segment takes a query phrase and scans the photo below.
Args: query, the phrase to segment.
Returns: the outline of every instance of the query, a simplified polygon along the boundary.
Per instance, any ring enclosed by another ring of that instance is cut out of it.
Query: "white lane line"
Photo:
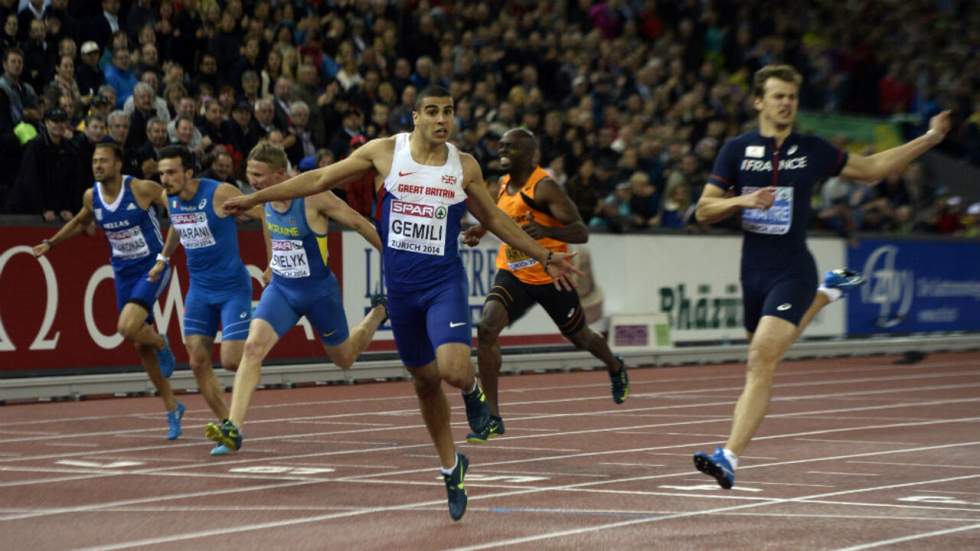
[[[875,477],[880,476],[880,474],[874,473],[862,473],[844,472],[822,471],[807,471],[807,474],[818,474],[825,475],[844,476],[867,477]]]
[[[866,411],[880,409],[890,409],[923,405],[948,404],[980,401],[979,397],[923,402],[894,403],[873,406],[769,415],[770,418],[806,416],[815,413],[838,413],[848,411]],[[356,429],[292,435],[292,438],[300,438],[344,434],[356,434],[397,430],[406,430],[405,426],[388,425],[378,428]],[[116,431],[105,431],[93,433],[70,433],[59,436],[59,438],[85,438],[97,436],[117,436],[150,431],[157,432],[158,428],[152,429],[135,429]],[[716,405],[730,407],[734,401],[727,400],[720,402],[709,403],[677,404],[639,408],[634,411],[650,411],[663,409],[700,408]],[[534,419],[554,419],[580,416],[595,412],[573,412],[542,415],[537,417],[522,417],[523,420]],[[48,436],[0,439],[0,444],[46,440],[50,440]],[[888,393],[904,392],[911,389],[882,389],[849,393],[862,396]],[[824,398],[830,396],[821,394],[795,397],[773,398],[773,401],[801,401],[816,398]],[[980,382],[973,385],[941,385],[934,387],[921,387],[913,390],[920,393],[930,389],[964,388],[968,386],[980,387]],[[622,427],[619,432],[662,426],[663,425],[642,425],[635,427]],[[253,439],[249,441],[258,441],[272,439],[283,439],[282,435]],[[334,416],[312,416],[305,419],[322,419]],[[277,419],[264,421],[281,423],[290,419]],[[577,398],[569,398],[565,402],[575,402]],[[559,436],[571,433],[559,432],[554,434]],[[462,427],[466,422],[460,422],[455,424]],[[617,413],[625,413],[632,410],[621,410]],[[724,419],[729,419],[727,412]],[[254,421],[250,425],[259,423]],[[677,423],[680,425],[689,423]]]
[[[858,461],[851,461],[848,463],[884,465],[915,467],[924,467],[932,469],[939,468],[946,468],[965,469],[980,470],[980,465],[953,465],[945,464],[923,463],[897,462]]]
[[[980,478],[980,475],[965,475],[967,476],[954,477],[847,490],[790,498],[771,499],[764,502],[749,503],[713,509],[671,514],[649,518],[643,518],[565,530],[549,532],[532,536],[527,536],[487,542],[477,545],[453,548],[453,551],[473,551],[527,543],[544,540],[590,533],[628,526],[653,523],[696,516],[702,516],[745,509],[790,503],[796,503],[811,499],[815,499],[875,491],[973,479]],[[957,530],[980,528],[980,524],[961,527]]]
[[[976,371],[963,372],[959,371],[935,373],[935,369],[966,367],[976,367],[976,361],[928,363],[906,368],[902,371],[925,371],[925,373],[882,377],[872,377],[775,384],[775,389],[829,385],[848,383],[901,381],[978,375]],[[394,400],[404,400],[413,404],[402,410],[384,410],[376,412],[356,412],[326,416],[333,418],[410,413],[417,412],[417,407],[413,407],[416,399],[414,395],[395,395],[391,396],[345,399],[328,399],[313,401],[258,405],[251,406],[249,410],[275,409],[321,405],[360,404],[371,402],[384,402],[389,405]],[[146,419],[147,412],[135,412],[130,414],[60,418],[0,423],[0,427],[13,426],[24,426],[55,423],[62,425],[69,422],[112,420],[123,418]],[[691,384],[692,382],[728,380],[739,382],[744,381],[744,374],[732,375],[716,375],[671,378],[645,382],[640,384],[654,384],[661,388],[665,385],[673,383]],[[544,386],[521,389],[501,390],[501,393],[539,393],[544,391],[598,388],[608,389],[608,382],[576,385]],[[739,385],[720,389],[716,388],[675,391],[660,391],[650,395],[659,398],[667,398],[677,395],[694,394],[707,391],[739,391],[743,386]],[[795,376],[827,375],[827,367],[795,371],[791,369],[781,371],[780,378],[784,379]],[[861,372],[876,371],[895,371],[895,365],[882,364],[861,366]],[[564,402],[568,399],[542,401],[508,402],[508,405],[520,405]],[[188,410],[187,414],[208,414],[209,409]],[[280,422],[284,419],[256,420],[249,423]],[[598,397],[588,397],[574,400],[594,400]],[[303,417],[288,417],[295,420]],[[601,399],[609,399],[606,394]],[[319,418],[315,416],[308,419]]]
[[[839,551],[858,551],[923,539],[980,529],[980,523],[966,526],[951,528],[916,534],[912,535],[873,542],[845,548],[840,548]]]
[[[806,503],[829,505],[834,507],[847,506],[867,508],[910,509],[934,511],[951,511],[977,513],[978,508],[962,507],[956,507],[948,505],[933,504],[919,505],[908,503],[895,504],[891,503],[879,503],[855,502],[832,500],[822,500],[815,499],[811,500],[806,500]],[[943,492],[930,489],[928,490],[930,494]],[[968,519],[972,521],[977,520],[974,514]]]
[[[920,442],[910,442],[888,441],[853,440],[837,439],[799,438],[800,441],[805,441],[823,443],[834,443],[857,444],[882,445],[917,446],[923,444]]]

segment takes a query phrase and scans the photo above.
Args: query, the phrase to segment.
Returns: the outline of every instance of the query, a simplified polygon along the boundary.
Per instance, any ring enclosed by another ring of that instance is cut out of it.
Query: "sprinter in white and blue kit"
[[[721,148],[695,214],[701,223],[715,223],[741,210],[743,233],[741,272],[745,326],[750,340],[745,387],[737,402],[728,442],[711,453],[697,452],[693,458],[696,469],[715,478],[722,488],[731,489],[739,457],[764,419],[771,396],[774,371],[786,352],[820,308],[841,296],[842,290],[862,283],[861,275],[845,270],[829,271],[818,293],[816,264],[806,245],[806,231],[810,209],[810,199],[818,182],[837,174],[854,181],[877,183],[891,173],[899,170],[943,140],[951,125],[948,110],[932,118],[928,133],[905,144],[868,156],[845,153],[821,138],[794,132],[794,126],[802,77],[794,68],[784,65],[769,65],[756,72],[753,79],[754,108],[758,111],[758,129],[733,138]]]
[[[171,225],[163,251],[150,275],[150,280],[166,269],[179,241],[185,251],[190,284],[185,303],[183,324],[184,338],[190,365],[202,396],[218,420],[228,419],[228,408],[223,398],[223,390],[213,371],[212,350],[219,326],[221,330],[220,363],[226,370],[235,371],[241,359],[252,316],[252,289],[251,278],[240,255],[236,217],[224,215],[220,207],[227,198],[242,194],[236,186],[205,178],[193,178],[194,156],[183,146],[168,146],[160,150],[158,165]],[[262,208],[256,208],[246,214],[248,218],[262,219]],[[214,456],[228,452],[219,447],[212,450]]]
[[[167,411],[168,428],[167,439],[172,440],[180,436],[184,405],[176,400],[167,379],[173,372],[175,361],[166,336],[159,333],[153,327],[153,306],[170,279],[170,271],[166,270],[154,282],[146,278],[162,249],[163,244],[156,211],[164,208],[160,184],[122,174],[122,151],[113,141],[96,144],[92,160],[95,184],[84,192],[82,209],[53,236],[32,248],[36,257],[45,254],[58,244],[81,233],[92,220],[103,230],[109,245],[115,285],[116,303],[120,313],[117,326],[119,334],[135,346],[145,371],[162,398]]]
[[[432,85],[419,92],[413,113],[414,131],[370,141],[340,162],[296,176],[289,181],[225,203],[227,209],[240,213],[258,203],[315,195],[371,170],[376,170],[375,187],[379,194],[378,228],[383,246],[383,262],[390,320],[400,358],[412,375],[422,414],[438,453],[447,490],[450,517],[458,521],[465,512],[467,500],[464,481],[469,459],[456,451],[450,424],[450,407],[442,388],[443,381],[462,391],[468,420],[476,441],[485,441],[489,435],[490,419],[486,399],[478,383],[470,356],[472,333],[464,270],[457,246],[461,220],[467,208],[490,231],[515,248],[537,260],[556,281],[556,285],[571,286],[566,276],[575,271],[570,262],[571,254],[550,252],[518,227],[491,199],[476,160],[448,142],[454,131],[453,100],[447,90]]]

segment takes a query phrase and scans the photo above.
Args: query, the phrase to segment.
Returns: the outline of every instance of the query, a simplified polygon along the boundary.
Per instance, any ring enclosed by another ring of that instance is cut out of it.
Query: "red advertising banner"
[[[0,233],[0,377],[16,374],[40,374],[71,371],[83,371],[98,367],[135,366],[139,364],[134,349],[116,333],[117,317],[112,272],[107,241],[100,231],[91,236],[84,234],[62,243],[42,258],[34,258],[30,248],[56,231],[54,227],[4,227]],[[189,282],[182,251],[178,250],[172,262],[174,271],[171,283],[157,302],[154,315],[157,328],[168,335],[178,362],[186,362],[187,356],[182,343],[183,304]],[[257,229],[239,231],[241,253],[253,278],[253,301],[257,301],[261,293],[261,274],[266,265],[266,254],[261,232]],[[323,357],[322,347],[316,340],[308,339],[302,326],[296,326],[273,350],[269,357],[274,359]],[[329,237],[329,264],[335,273],[342,274],[342,250],[340,234],[331,233]]]

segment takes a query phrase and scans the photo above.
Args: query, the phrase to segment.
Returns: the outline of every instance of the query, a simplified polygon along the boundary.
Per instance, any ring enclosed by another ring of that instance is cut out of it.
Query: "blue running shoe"
[[[490,438],[495,438],[504,434],[505,430],[504,424],[502,418],[498,416],[490,415],[490,422],[486,436],[481,433],[470,432],[465,439],[470,443],[483,443]]]
[[[162,334],[160,335],[163,340],[163,346],[157,353],[157,357],[159,364],[160,373],[165,378],[170,378],[175,368],[176,362],[175,357],[169,345],[169,340],[166,334]]]
[[[467,441],[471,443],[485,443],[490,436],[491,424],[490,413],[484,392],[478,383],[472,392],[463,395],[466,413],[469,425],[472,431],[467,437]]]
[[[457,452],[457,464],[450,475],[443,474],[447,490],[449,511],[451,518],[455,521],[460,520],[465,513],[468,499],[465,489],[464,481],[469,462],[467,456]]]
[[[207,424],[205,431],[205,436],[215,442],[226,447],[231,451],[238,451],[241,447],[243,438],[237,426],[231,421],[226,418],[220,425],[212,422]],[[214,454],[212,449],[212,456]]]
[[[176,440],[182,433],[181,423],[186,407],[179,400],[175,409],[167,412],[168,429],[167,440]]]
[[[825,272],[823,285],[828,288],[836,288],[845,291],[862,285],[865,281],[861,273],[845,268],[841,268]]]
[[[696,468],[701,472],[716,479],[717,482],[722,488],[727,490],[732,488],[734,484],[734,470],[725,455],[721,447],[715,449],[714,453],[710,456],[704,452],[696,452],[693,456],[693,461]]]
[[[232,450],[223,444],[219,444],[210,450],[210,456],[223,456],[234,452]]]
[[[624,361],[620,356],[615,356],[620,365],[620,370],[615,373],[609,373],[611,384],[611,391],[613,400],[617,404],[623,404],[628,397],[630,392],[628,375],[626,366]]]

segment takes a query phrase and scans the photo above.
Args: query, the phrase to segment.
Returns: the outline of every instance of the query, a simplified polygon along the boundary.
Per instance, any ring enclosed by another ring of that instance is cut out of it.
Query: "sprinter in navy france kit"
[[[697,207],[696,216],[701,223],[715,223],[741,210],[744,235],[741,266],[745,326],[749,335],[746,385],[737,403],[727,444],[711,453],[697,452],[693,458],[696,469],[715,478],[722,488],[731,489],[739,458],[764,418],[771,397],[774,372],[783,355],[821,308],[841,295],[842,289],[862,283],[861,275],[839,270],[829,272],[818,293],[816,264],[805,243],[810,201],[815,186],[823,179],[840,174],[853,181],[877,183],[941,142],[950,128],[950,114],[946,111],[932,118],[929,131],[915,140],[870,156],[846,154],[820,138],[794,132],[801,77],[791,66],[764,66],[753,77],[754,108],[758,111],[758,129],[735,138],[723,146]]]
[[[775,188],[772,205],[767,208],[749,208],[741,211],[744,234],[741,266],[745,329],[754,333],[762,316],[775,316],[797,326],[812,302],[817,291],[817,266],[806,245],[806,232],[813,189],[823,179],[840,174],[848,158],[847,154],[819,137],[792,133],[779,145],[773,137],[761,135],[757,130],[742,135],[726,143],[720,151],[707,183],[740,196],[769,188]]]

